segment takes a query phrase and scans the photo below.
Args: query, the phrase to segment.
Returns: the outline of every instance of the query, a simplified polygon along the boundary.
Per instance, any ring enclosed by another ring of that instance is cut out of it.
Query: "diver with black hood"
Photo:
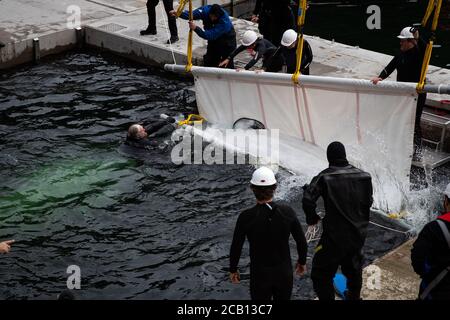
[[[315,255],[313,259],[311,275],[314,289],[320,300],[335,300],[335,293],[333,279],[340,265],[342,273],[347,277],[347,285],[346,300],[359,300],[362,286],[362,266],[363,260],[362,249],[366,238],[371,206],[373,201],[371,175],[349,164],[346,158],[345,146],[339,142],[332,142],[327,149],[327,156],[329,163],[329,167],[313,178],[310,184],[304,186],[303,207],[306,217],[306,221],[309,226],[316,225],[321,219],[316,210],[316,203],[320,196],[324,199],[325,216],[322,220],[323,224],[323,232],[320,240],[315,250]]]

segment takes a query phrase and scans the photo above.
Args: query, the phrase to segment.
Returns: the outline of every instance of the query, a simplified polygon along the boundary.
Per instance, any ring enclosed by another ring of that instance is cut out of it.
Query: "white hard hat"
[[[284,32],[284,33],[281,40],[281,45],[288,47],[292,45],[297,39],[298,35],[296,34],[298,33],[291,29],[289,29]]]
[[[400,34],[400,35],[397,36],[397,38],[402,39],[414,39],[414,35],[411,31],[412,27],[406,27],[404,28],[403,28]]]
[[[259,169],[255,170],[252,176],[252,178],[250,182],[252,185],[259,186],[271,186],[276,184],[277,182],[275,176],[273,172],[270,168],[266,167],[260,167]]]
[[[446,188],[444,192],[444,196],[445,194],[450,200],[450,183],[449,183]]]
[[[245,32],[242,39],[241,40],[241,44],[245,46],[249,46],[253,44],[258,38],[257,34],[253,31],[249,30]]]

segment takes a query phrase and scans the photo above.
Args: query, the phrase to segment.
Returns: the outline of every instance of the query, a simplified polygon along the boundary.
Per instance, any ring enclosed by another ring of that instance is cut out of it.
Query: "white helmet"
[[[289,29],[285,31],[282,37],[281,44],[282,45],[286,47],[288,47],[292,45],[297,39],[298,35],[296,34],[298,33],[291,29]]]
[[[397,38],[402,39],[414,39],[414,35],[411,31],[412,27],[406,27],[404,28],[403,28],[400,34],[400,35],[397,36]]]
[[[447,186],[445,192],[444,190],[444,195],[446,195],[450,200],[450,182]]]
[[[258,38],[257,34],[253,31],[249,30],[245,32],[242,39],[241,40],[241,44],[244,46],[249,46],[253,44]]]
[[[254,171],[252,178],[250,182],[252,185],[259,186],[271,186],[276,184],[277,182],[275,176],[273,172],[270,168],[266,167],[261,167]]]

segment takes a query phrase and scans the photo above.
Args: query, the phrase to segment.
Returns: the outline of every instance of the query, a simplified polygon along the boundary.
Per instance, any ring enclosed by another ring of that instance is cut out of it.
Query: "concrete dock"
[[[415,239],[411,239],[391,252],[375,261],[369,266],[364,269],[364,281],[362,295],[363,300],[415,300],[418,296],[420,281],[420,277],[416,274],[412,268],[410,259],[412,245]]]

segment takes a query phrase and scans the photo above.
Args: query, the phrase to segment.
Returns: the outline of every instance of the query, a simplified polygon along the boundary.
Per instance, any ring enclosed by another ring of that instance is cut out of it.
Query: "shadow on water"
[[[28,66],[0,75],[0,177],[0,239],[14,238],[17,242],[10,254],[0,259],[0,299],[53,299],[66,285],[66,268],[73,264],[80,266],[82,274],[81,290],[77,293],[81,299],[145,299],[248,298],[248,250],[244,250],[242,261],[243,286],[234,286],[228,283],[227,272],[229,247],[234,226],[238,213],[253,204],[253,197],[247,185],[253,168],[246,165],[176,165],[171,162],[169,152],[157,149],[149,151],[144,158],[118,151],[128,126],[135,122],[150,121],[161,113],[175,114],[195,112],[195,106],[187,98],[186,88],[192,85],[190,81],[107,56],[88,52],[67,54],[37,66]],[[404,235],[370,226],[366,250],[369,262],[404,241]],[[282,180],[288,191],[283,197],[296,208],[303,223],[304,219],[300,206],[301,189],[294,177],[283,174]],[[294,298],[313,298],[310,279],[296,279]]]

